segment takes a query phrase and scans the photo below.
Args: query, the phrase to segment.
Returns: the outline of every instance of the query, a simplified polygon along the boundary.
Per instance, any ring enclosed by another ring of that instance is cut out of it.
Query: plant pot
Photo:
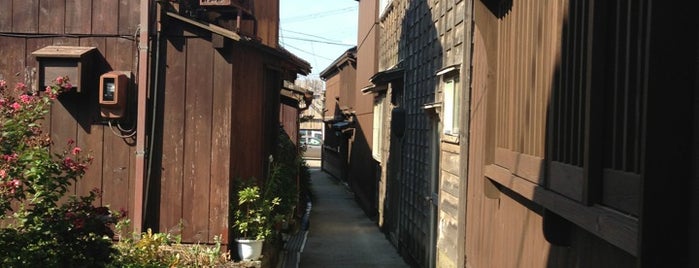
[[[255,240],[242,238],[240,239],[236,239],[237,245],[238,255],[242,260],[251,261],[257,260],[261,256],[262,250],[264,240]]]

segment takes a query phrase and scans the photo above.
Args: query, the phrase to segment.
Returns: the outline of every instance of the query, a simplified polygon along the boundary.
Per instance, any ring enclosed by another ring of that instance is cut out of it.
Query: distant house
[[[84,179],[71,191],[82,195],[95,187],[103,189],[102,203],[115,209],[126,208],[138,232],[148,227],[160,232],[180,232],[185,243],[212,243],[214,236],[222,235],[225,244],[229,241],[232,182],[237,179],[254,177],[261,180],[268,174],[269,155],[273,152],[280,125],[280,110],[288,101],[283,93],[284,81],[293,81],[298,74],[308,74],[310,65],[278,46],[279,0],[260,0],[253,4],[249,1],[234,1],[222,6],[208,6],[205,13],[193,12],[200,4],[196,1],[181,1],[182,5],[168,1],[128,1],[123,3],[106,1],[3,1],[0,5],[0,53],[5,60],[0,61],[0,72],[9,83],[21,81],[32,82],[34,89],[44,81],[36,81],[44,73],[32,52],[51,45],[94,48],[93,52],[82,60],[91,65],[80,79],[81,91],[59,98],[52,107],[45,126],[58,147],[70,138],[96,158]],[[109,71],[122,71],[130,77],[126,90],[125,117],[118,119],[102,118],[98,104],[99,76]]]
[[[301,136],[315,137],[322,140],[323,136],[323,125],[324,127],[323,119],[325,99],[325,87],[323,81],[319,79],[309,79],[307,80],[297,80],[297,86],[305,88],[312,93],[313,97],[308,109],[304,110],[300,117],[302,117],[300,125],[301,132]]]
[[[339,57],[319,75],[326,83],[324,110],[323,121],[324,119],[324,138],[322,158],[322,169],[335,177],[347,182],[349,169],[350,143],[354,134],[354,125],[356,120],[353,116],[352,108],[354,102],[356,91],[355,83],[356,79],[356,46],[349,49]]]
[[[311,106],[313,99],[313,93],[309,90],[295,84],[285,79],[284,85],[281,91],[280,122],[283,128],[294,144],[298,143],[300,136],[301,118]]]

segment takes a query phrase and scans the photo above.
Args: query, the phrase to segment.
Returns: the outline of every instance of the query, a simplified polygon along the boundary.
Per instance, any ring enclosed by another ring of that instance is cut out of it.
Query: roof
[[[375,85],[384,85],[394,80],[402,78],[404,74],[404,72],[403,68],[399,67],[393,67],[393,68],[382,71],[377,73],[369,79]]]
[[[326,80],[336,74],[340,71],[340,67],[347,63],[356,63],[356,55],[357,47],[355,46],[346,51],[340,56],[336,59],[325,69],[320,73],[320,77],[324,80]]]
[[[252,46],[279,57],[285,60],[290,64],[289,68],[293,68],[298,73],[305,75],[309,74],[312,66],[306,61],[293,54],[282,47],[270,47],[261,43],[254,38],[242,36],[235,32],[217,25],[206,22],[193,18],[183,16],[173,12],[167,12],[166,14],[170,17],[193,26],[197,27],[210,32],[215,33],[239,43]]]

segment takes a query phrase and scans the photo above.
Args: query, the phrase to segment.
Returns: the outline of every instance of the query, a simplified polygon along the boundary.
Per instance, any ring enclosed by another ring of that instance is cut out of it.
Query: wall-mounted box
[[[95,47],[59,46],[48,46],[32,52],[39,64],[38,69],[38,90],[44,90],[49,85],[53,85],[57,77],[62,76],[68,76],[71,84],[76,92],[81,92],[86,85],[90,82],[86,81],[89,76],[85,74],[89,70],[93,60],[93,54],[96,49]]]
[[[127,74],[130,76],[130,72],[118,71],[111,71],[100,76],[99,95],[99,101],[102,118],[117,119],[124,117],[127,104],[127,95],[129,83],[129,78]]]

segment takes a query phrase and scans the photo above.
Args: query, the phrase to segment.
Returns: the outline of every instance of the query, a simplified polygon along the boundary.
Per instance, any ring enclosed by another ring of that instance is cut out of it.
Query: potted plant
[[[277,218],[274,212],[275,207],[279,205],[281,200],[279,197],[269,198],[262,196],[259,186],[246,186],[238,191],[238,209],[233,213],[234,217],[234,228],[239,237],[236,241],[238,245],[238,253],[241,259],[246,260],[255,260],[260,257],[262,250],[262,245],[266,237],[270,236]]]

